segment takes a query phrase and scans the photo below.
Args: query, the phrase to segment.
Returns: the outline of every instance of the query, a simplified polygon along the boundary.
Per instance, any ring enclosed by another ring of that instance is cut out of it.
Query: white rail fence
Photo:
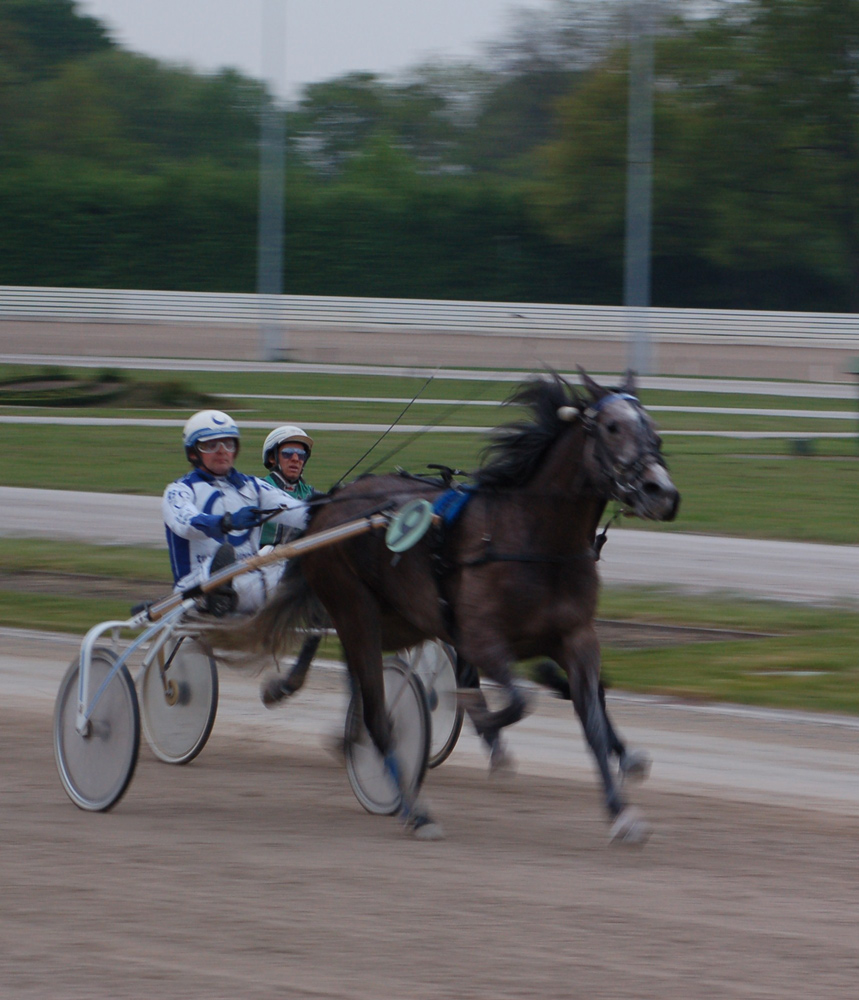
[[[859,314],[774,312],[660,308],[632,309],[626,307],[304,296],[262,296],[249,294],[0,286],[0,321],[104,324],[215,325],[250,327],[263,323],[279,323],[285,326],[414,331],[494,336],[500,334],[548,338],[626,341],[634,327],[642,323],[653,340],[666,343],[711,342],[730,350],[731,345],[773,345],[859,351]]]

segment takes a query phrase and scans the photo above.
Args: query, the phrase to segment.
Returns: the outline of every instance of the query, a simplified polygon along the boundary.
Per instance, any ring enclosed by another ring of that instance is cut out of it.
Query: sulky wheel
[[[446,760],[454,748],[459,738],[463,723],[463,709],[458,700],[455,652],[449,645],[435,641],[428,641],[406,651],[402,654],[420,678],[425,688],[431,721],[431,735],[428,768],[435,768]]]
[[[168,764],[184,764],[194,759],[204,747],[210,735],[217,713],[219,689],[216,664],[208,647],[196,639],[182,636],[161,665],[157,659],[149,664],[143,675],[140,686],[140,697],[143,728],[147,741],[157,757]]]
[[[117,657],[117,653],[105,648],[97,648],[92,651],[87,700],[90,704],[103,684],[107,683],[96,703],[83,734],[78,733],[77,727],[80,664],[78,659],[71,664],[60,686],[54,713],[54,744],[55,758],[63,786],[74,803],[82,809],[92,811],[107,811],[122,797],[133,775],[138,756],[140,737],[140,723],[138,703],[133,681],[124,664],[111,676]]]
[[[419,789],[426,771],[430,739],[430,721],[426,698],[422,683],[397,656],[386,659],[383,672],[386,701],[392,724],[393,739],[405,781],[415,794]],[[369,812],[381,815],[393,815],[400,807],[400,793],[385,768],[383,757],[372,742],[364,725],[360,695],[356,691],[351,700],[347,714],[345,747],[347,773],[352,789],[362,806]]]

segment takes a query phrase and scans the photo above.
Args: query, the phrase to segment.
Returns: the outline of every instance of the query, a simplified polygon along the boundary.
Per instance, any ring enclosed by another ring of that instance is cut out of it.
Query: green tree
[[[107,32],[98,20],[78,13],[74,0],[0,0],[0,62],[10,65],[18,72],[30,77],[42,77],[51,74],[57,66],[93,53],[110,50],[112,43]]]
[[[654,301],[663,304],[785,309],[853,309],[859,295],[859,273],[856,269],[859,119],[857,115],[859,6],[856,0],[740,0],[703,21],[677,22],[657,44],[654,187]],[[626,95],[625,55],[621,50],[594,69],[589,82],[560,104],[560,138],[543,151],[545,184],[536,193],[546,224],[560,238],[577,245],[590,241],[596,253],[621,264],[624,203]],[[613,299],[619,301],[619,281]]]

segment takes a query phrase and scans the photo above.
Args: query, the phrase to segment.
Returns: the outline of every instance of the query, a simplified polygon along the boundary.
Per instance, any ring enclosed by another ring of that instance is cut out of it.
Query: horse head
[[[606,496],[623,504],[635,515],[644,519],[667,521],[675,519],[679,507],[680,495],[671,479],[661,452],[662,443],[651,419],[638,400],[633,372],[627,372],[623,385],[617,388],[602,387],[579,368],[588,398],[582,400],[579,407],[562,407],[557,414],[567,420],[581,420],[590,445],[586,454],[589,476],[596,486],[605,492]]]

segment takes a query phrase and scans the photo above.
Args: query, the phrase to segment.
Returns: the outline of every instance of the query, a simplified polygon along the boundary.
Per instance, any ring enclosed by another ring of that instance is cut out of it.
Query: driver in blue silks
[[[265,511],[282,510],[271,519],[277,524],[301,530],[306,526],[307,508],[304,502],[292,497],[259,478],[239,473],[233,466],[241,444],[239,430],[230,416],[218,410],[204,410],[193,415],[184,426],[183,440],[186,456],[194,469],[186,475],[168,485],[163,495],[162,508],[173,575],[176,589],[186,589],[239,559],[257,554],[260,544],[260,529]],[[276,586],[283,570],[282,563],[273,563],[236,577],[234,581],[206,596],[204,608],[219,617],[232,611],[251,612],[260,608]]]

